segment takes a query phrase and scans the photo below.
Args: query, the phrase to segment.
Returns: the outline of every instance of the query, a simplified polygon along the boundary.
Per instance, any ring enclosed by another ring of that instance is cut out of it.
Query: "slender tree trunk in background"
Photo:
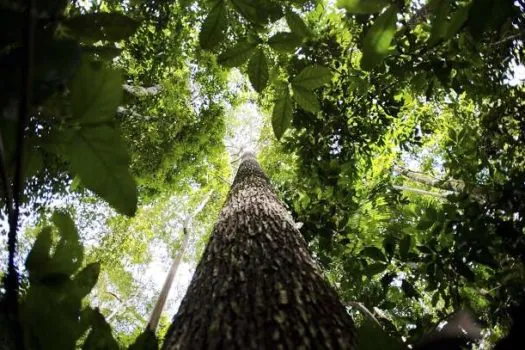
[[[194,212],[187,215],[183,223],[183,241],[173,261],[158,299],[150,317],[147,327],[153,332],[155,332],[157,327],[174,279],[182,258],[188,246],[190,235],[190,227],[193,220],[204,208],[211,198],[213,191],[208,192],[208,193],[197,207]]]
[[[227,200],[187,292],[165,338],[162,349],[355,349],[354,325],[351,318],[333,290],[323,278],[321,272],[310,256],[305,242],[282,203],[275,194],[266,176],[252,155],[247,154],[243,158]]]
[[[185,251],[189,241],[189,235],[188,230],[184,226],[183,231],[184,236],[182,244],[175,257],[173,261],[158,299],[153,310],[149,320],[147,326],[151,331],[155,332],[159,321],[170,290],[175,276],[181,261],[183,255]]]

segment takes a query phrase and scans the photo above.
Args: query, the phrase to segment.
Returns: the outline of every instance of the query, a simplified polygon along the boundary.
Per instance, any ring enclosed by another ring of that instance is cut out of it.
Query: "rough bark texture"
[[[353,321],[333,290],[323,278],[319,269],[310,256],[305,242],[282,203],[275,194],[267,178],[253,156],[249,155],[244,157],[218,221],[185,297],[164,341],[162,349],[354,349],[355,338]]]

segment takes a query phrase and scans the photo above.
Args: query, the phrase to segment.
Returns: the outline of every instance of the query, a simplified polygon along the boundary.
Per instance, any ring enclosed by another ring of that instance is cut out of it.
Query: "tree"
[[[331,349],[354,349],[355,340],[353,321],[333,290],[322,276],[321,272],[310,255],[305,242],[283,204],[276,196],[268,179],[251,153],[245,153],[223,209],[185,297],[165,339],[164,349],[232,348],[246,349],[265,348],[296,348],[307,347]]]

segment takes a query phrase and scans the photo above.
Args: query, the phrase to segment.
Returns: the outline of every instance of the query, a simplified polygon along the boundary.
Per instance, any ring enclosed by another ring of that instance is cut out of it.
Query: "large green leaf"
[[[40,278],[45,271],[49,263],[50,259],[50,251],[52,243],[51,227],[44,227],[39,233],[35,242],[32,248],[27,257],[25,264],[26,268],[29,273],[30,281],[32,281]]]
[[[253,23],[258,25],[262,25],[266,24],[270,20],[275,20],[282,16],[282,12],[279,5],[275,3],[265,0],[231,0],[231,2],[236,11],[248,20]]]
[[[106,125],[95,127],[85,127],[71,133],[69,142],[65,151],[70,162],[71,170],[78,175],[85,186],[103,198],[118,211],[129,216],[134,215],[137,205],[137,191],[135,182],[128,169],[129,159],[125,146],[117,129]]]
[[[105,13],[100,12],[96,13],[90,13],[72,17],[65,20],[63,24],[70,29],[72,33],[80,39],[94,41],[104,40],[111,41],[118,41],[126,39],[134,34],[140,24],[140,22],[122,14],[114,12],[110,13]]]
[[[128,350],[157,350],[158,348],[158,341],[153,331],[152,332],[149,328],[139,335],[133,344],[129,346]]]
[[[267,85],[269,77],[269,73],[267,61],[265,54],[263,49],[259,48],[254,54],[251,58],[248,64],[248,75],[251,83],[254,89],[258,92],[262,92]]]
[[[389,5],[393,1],[387,0],[338,0],[336,4],[338,8],[344,8],[348,12],[354,14],[371,14],[380,12],[384,8]]]
[[[74,293],[76,297],[81,299],[85,297],[93,288],[97,282],[100,271],[100,263],[90,263],[76,275],[72,281],[73,286],[73,290],[71,290],[71,293]]]
[[[370,70],[382,62],[385,57],[390,53],[390,47],[396,31],[396,26],[398,7],[392,4],[388,9],[377,18],[372,26],[368,31],[362,42],[362,47],[363,55],[361,59],[361,67],[366,70]]]
[[[431,30],[429,39],[427,43],[431,46],[435,45],[439,40],[445,37],[447,30],[448,26],[448,22],[447,18],[449,14],[450,8],[450,2],[447,0],[434,0],[430,5],[434,13],[431,24]]]
[[[277,98],[275,102],[272,114],[272,125],[274,133],[277,139],[280,139],[284,133],[288,128],[290,126],[293,114],[293,107],[291,98],[287,84],[277,92]]]
[[[288,11],[285,16],[287,23],[289,27],[292,32],[293,33],[301,37],[308,37],[312,35],[311,31],[301,17],[297,14],[291,11]]]
[[[81,64],[71,83],[70,89],[71,93],[70,97],[72,113],[73,117],[79,122],[84,125],[103,123],[112,121],[117,109],[123,98],[123,91],[122,87],[123,79],[119,72],[105,68],[101,64],[84,60]]]
[[[204,49],[210,50],[216,47],[224,38],[228,23],[227,18],[227,14],[225,4],[222,0],[216,4],[209,13],[202,25],[201,30],[199,34],[199,38],[200,46]]]
[[[292,85],[298,87],[309,89],[314,89],[326,84],[330,82],[332,78],[332,73],[329,68],[317,65],[313,65],[305,68],[292,80]]]
[[[379,248],[371,246],[372,247],[367,247],[362,250],[360,254],[361,255],[365,256],[377,261],[378,260],[386,261],[387,260],[384,254]]]
[[[241,40],[233,47],[228,49],[222,53],[218,57],[218,63],[224,66],[229,67],[237,67],[242,65],[250,56],[254,50],[258,43],[253,42],[249,42],[246,40]]]
[[[82,347],[82,350],[118,350],[119,348],[118,344],[112,335],[111,328],[107,322],[102,314],[96,309],[92,309],[90,313],[90,318],[92,327]]]
[[[380,349],[401,350],[406,348],[400,340],[393,338],[373,320],[366,316],[357,331],[358,347],[359,350],[376,350]]]
[[[83,247],[80,242],[80,238],[74,223],[70,215],[64,212],[57,211],[53,213],[52,220],[54,224],[58,229],[61,237],[55,249],[52,259],[52,267],[47,272],[51,274],[60,274],[70,276],[80,267],[83,259]]]
[[[281,52],[292,52],[302,43],[302,38],[294,33],[288,32],[279,32],[269,38],[268,43],[274,50]]]
[[[318,100],[316,95],[310,90],[303,87],[297,86],[292,86],[294,100],[298,103],[300,107],[307,111],[314,113],[318,113],[321,108]]]

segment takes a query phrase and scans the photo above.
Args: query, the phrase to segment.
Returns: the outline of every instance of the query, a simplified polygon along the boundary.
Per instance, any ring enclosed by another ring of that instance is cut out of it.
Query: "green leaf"
[[[302,43],[302,38],[294,33],[288,32],[279,32],[272,36],[268,41],[269,46],[275,50],[284,53],[288,52],[292,52]]]
[[[419,294],[411,284],[405,280],[403,280],[402,283],[401,288],[407,297],[412,298],[418,298],[419,296]]]
[[[206,18],[202,25],[201,30],[199,34],[199,40],[201,48],[208,50],[215,48],[224,38],[227,27],[227,14],[225,5],[224,1],[221,0],[214,6]]]
[[[461,261],[462,262],[458,262],[457,266],[459,274],[466,278],[469,282],[474,282],[475,280],[475,276],[474,272],[470,269],[468,265]]]
[[[292,86],[294,100],[298,103],[300,107],[307,111],[314,113],[318,113],[321,109],[320,104],[318,100],[316,95],[310,90],[299,86]]]
[[[149,328],[139,335],[135,341],[128,349],[129,350],[157,350],[158,348],[158,341],[154,333]]]
[[[370,264],[365,267],[365,274],[370,277],[371,277],[382,272],[387,268],[387,264],[381,263],[372,263],[374,264]]]
[[[380,12],[384,8],[392,2],[389,0],[337,0],[336,7],[345,9],[348,12],[354,14],[372,14]]]
[[[263,0],[231,0],[232,4],[238,13],[254,24],[261,25],[268,23],[269,19],[276,19],[282,16],[282,11],[280,10],[280,6],[269,1]]]
[[[72,281],[74,288],[73,292],[77,298],[82,299],[92,290],[96,283],[98,279],[100,271],[100,263],[91,263],[79,272]]]
[[[390,47],[396,31],[396,25],[398,9],[396,5],[391,5],[388,9],[377,18],[366,34],[363,40],[362,47],[363,55],[361,59],[361,67],[366,70],[370,70],[382,62],[385,57],[390,53]]]
[[[408,258],[408,253],[410,249],[411,243],[411,236],[407,235],[403,237],[404,238],[400,241],[399,248],[399,252],[401,260],[406,261]]]
[[[434,9],[434,15],[432,19],[430,36],[428,41],[428,45],[432,46],[436,44],[440,39],[444,38],[447,30],[448,24],[447,16],[448,16],[450,9],[450,3],[448,0],[444,1],[440,0],[434,0],[431,5]]]
[[[70,276],[81,266],[83,258],[83,247],[80,242],[78,233],[74,223],[70,215],[64,212],[56,211],[52,215],[52,220],[54,224],[58,229],[61,236],[53,255],[52,260],[52,268],[45,273]]]
[[[40,278],[42,274],[45,270],[49,263],[50,259],[50,251],[52,242],[51,231],[51,227],[44,227],[39,233],[35,242],[26,260],[25,265],[28,271],[29,271],[30,279],[36,278],[36,279]]]
[[[357,330],[358,348],[360,350],[376,350],[381,349],[402,350],[407,349],[400,340],[392,337],[373,320],[366,316]]]
[[[217,59],[219,64],[228,67],[237,67],[242,65],[250,56],[257,45],[257,43],[253,42],[249,42],[245,40],[242,40],[233,47],[220,54]]]
[[[317,65],[313,65],[305,68],[292,80],[292,85],[298,87],[309,89],[314,89],[324,85],[330,82],[332,78],[332,73],[329,68]]]
[[[110,60],[118,56],[122,53],[122,49],[112,46],[83,46],[82,49],[83,52],[88,54],[92,54],[93,56],[101,58],[106,60]]]
[[[251,58],[248,64],[248,75],[251,83],[254,89],[258,92],[262,92],[267,85],[269,78],[269,73],[267,61],[266,57],[263,50],[260,47],[254,54]]]
[[[79,122],[86,125],[109,122],[113,120],[115,113],[123,98],[123,91],[122,87],[123,81],[121,74],[119,72],[105,68],[100,64],[84,60],[81,64],[75,76],[71,82],[70,88],[71,92],[70,98],[73,117]]]
[[[115,12],[107,13],[97,12],[99,13],[89,13],[69,18],[62,23],[71,30],[71,33],[82,40],[97,41],[101,40],[114,41],[118,41],[126,39],[133,35],[141,23],[133,19],[120,13]]]
[[[128,169],[129,159],[127,151],[119,133],[115,128],[105,125],[96,127],[82,128],[72,133],[70,140],[65,150],[73,173],[77,174],[85,186],[103,198],[119,212],[129,216],[134,215],[137,207],[137,190],[135,182]]]
[[[272,124],[273,130],[275,135],[278,140],[282,137],[284,133],[290,126],[293,114],[293,108],[292,101],[287,85],[286,87],[277,92],[278,93],[277,98],[275,102],[272,114]]]
[[[386,261],[387,260],[384,254],[383,253],[379,248],[375,247],[366,247],[361,251],[360,255],[362,255],[370,258],[377,261],[378,260]]]
[[[82,350],[118,350],[119,348],[118,344],[113,337],[111,332],[111,328],[104,318],[104,316],[97,310],[92,310],[90,317],[91,321],[92,327],[82,347]]]
[[[458,8],[454,14],[453,14],[445,34],[445,39],[448,39],[455,35],[462,27],[468,19],[469,12],[473,2],[470,2],[466,4],[458,4]]]
[[[297,14],[291,11],[288,11],[285,16],[287,23],[289,27],[292,32],[293,33],[301,37],[308,37],[312,35],[311,31],[301,17]]]

